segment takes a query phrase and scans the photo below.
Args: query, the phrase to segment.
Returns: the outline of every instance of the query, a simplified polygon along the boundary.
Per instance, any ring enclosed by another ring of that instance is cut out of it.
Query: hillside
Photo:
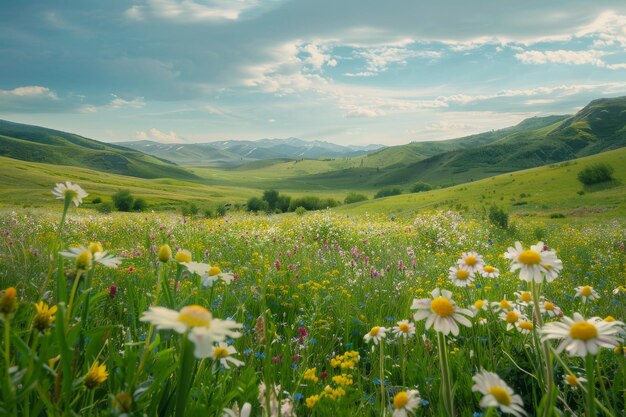
[[[142,178],[171,178],[192,180],[197,179],[195,175],[182,168],[160,159],[138,151],[128,149],[117,145],[105,143],[73,134],[36,126],[21,124],[0,120],[0,156],[8,157],[25,161],[90,168],[95,170]]]
[[[335,171],[311,175],[305,180],[326,184],[336,178],[357,183],[364,187],[380,187],[390,185],[409,185],[418,180],[441,186],[457,184],[495,175],[564,161],[626,146],[626,97],[595,100],[573,116],[556,116],[528,119],[514,127],[449,141],[416,143],[386,149],[361,158],[377,161],[378,165],[367,164]]]

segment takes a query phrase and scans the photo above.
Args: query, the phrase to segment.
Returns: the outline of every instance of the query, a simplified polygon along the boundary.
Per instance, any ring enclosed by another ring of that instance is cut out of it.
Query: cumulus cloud
[[[381,112],[366,108],[354,108],[356,109],[349,110],[346,114],[345,118],[371,118],[376,117],[382,114]]]
[[[163,143],[184,143],[185,139],[172,131],[166,132],[161,131],[158,129],[153,127],[146,131],[135,132],[134,138],[138,140],[152,140]]]
[[[428,50],[419,50],[411,49],[406,47],[390,46],[385,45],[369,48],[356,52],[356,55],[365,60],[367,66],[366,71],[351,73],[347,73],[348,76],[369,76],[374,75],[380,72],[386,71],[390,64],[398,64],[403,65],[407,64],[407,60],[411,58],[415,58],[436,59],[441,57],[441,52]]]
[[[45,97],[53,99],[57,99],[56,93],[55,93],[46,87],[38,86],[24,86],[22,87],[18,87],[11,90],[0,90],[0,95],[18,97]]]
[[[332,67],[337,66],[337,61],[330,55],[326,53],[329,48],[313,43],[309,43],[301,48],[308,56],[305,60],[306,63],[311,65],[315,69],[319,70],[325,65]]]
[[[626,68],[626,64],[608,64],[601,58],[609,54],[607,52],[594,50],[584,50],[580,51],[564,50],[549,50],[545,51],[532,50],[519,53],[515,55],[517,59],[526,64],[544,64],[551,63],[575,65],[592,65],[598,67],[614,70]]]
[[[141,108],[145,106],[145,102],[143,98],[144,97],[140,97],[129,100],[126,100],[115,95],[113,95],[113,100],[109,104],[110,107],[114,109],[125,108],[133,108],[137,109]]]
[[[141,4],[133,6],[126,10],[124,14],[128,19],[139,21],[145,20],[148,16],[180,23],[196,23],[209,21],[230,20],[235,20],[239,19],[242,13],[258,6],[259,0],[206,0],[202,1],[186,0],[144,0]]]

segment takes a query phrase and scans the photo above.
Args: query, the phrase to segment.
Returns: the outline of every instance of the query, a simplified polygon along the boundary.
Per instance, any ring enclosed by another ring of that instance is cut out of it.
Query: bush
[[[263,193],[262,199],[266,201],[269,207],[269,211],[274,211],[274,210],[277,206],[278,201],[279,197],[279,192],[273,189],[269,189],[271,190],[265,190]]]
[[[488,216],[491,223],[494,225],[503,229],[507,229],[509,221],[509,215],[501,208],[494,205],[490,207]]]
[[[321,201],[319,197],[315,196],[306,196],[292,199],[290,204],[289,211],[295,211],[297,207],[302,207],[307,210],[316,210],[320,209],[321,205]]]
[[[351,192],[345,197],[344,202],[346,204],[350,204],[354,203],[368,200],[367,196],[353,192]]]
[[[222,204],[218,206],[216,210],[216,213],[218,217],[223,217],[226,215],[228,208],[223,204]]]
[[[614,171],[613,167],[607,164],[603,163],[598,163],[586,167],[578,173],[577,177],[579,181],[585,185],[590,185],[615,180],[612,176]]]
[[[131,194],[129,190],[120,190],[114,194],[113,193],[112,200],[115,207],[118,211],[130,212],[133,208],[134,198]]]
[[[141,198],[136,198],[133,204],[133,210],[136,211],[140,211],[138,212],[144,211],[147,207],[147,203],[145,199]]]
[[[194,203],[192,202],[187,204],[182,207],[182,215],[185,216],[192,216],[196,215],[199,211],[199,210],[198,206]]]
[[[266,211],[266,213],[269,209],[269,204],[264,200],[260,198],[256,197],[251,197],[247,202],[247,210],[250,211],[257,212],[262,211]]]
[[[96,206],[96,210],[100,213],[108,214],[112,212],[114,210],[114,206],[112,202],[102,202]]]
[[[432,186],[429,184],[421,181],[417,181],[413,186],[410,191],[413,193],[423,192],[432,190]]]
[[[398,187],[389,187],[379,190],[374,197],[375,199],[385,197],[403,194],[400,188]]]
[[[291,200],[291,197],[286,195],[280,195],[276,203],[276,209],[281,211],[279,212],[287,212],[289,209],[290,204]]]
[[[567,217],[563,214],[561,213],[553,213],[548,216],[552,219],[561,219]]]
[[[294,210],[297,215],[300,216],[304,215],[307,211],[304,207],[300,206]]]
[[[91,202],[93,203],[91,204],[100,204],[102,201],[103,200],[99,197],[94,198]]]
[[[214,215],[211,209],[207,208],[206,207],[203,211],[204,217],[207,218],[212,218]]]

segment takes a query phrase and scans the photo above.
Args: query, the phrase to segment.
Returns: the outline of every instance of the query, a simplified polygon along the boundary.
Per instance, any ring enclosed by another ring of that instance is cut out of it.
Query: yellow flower
[[[109,375],[106,369],[106,364],[99,365],[99,361],[96,360],[92,365],[87,373],[83,378],[84,384],[87,389],[93,389],[98,385],[106,381]]]
[[[181,250],[177,252],[175,256],[175,260],[178,262],[185,263],[191,262],[192,258],[191,253],[187,250]]]
[[[166,244],[161,246],[158,252],[158,258],[160,262],[165,263],[169,261],[171,259],[172,255],[172,251],[169,245]]]
[[[319,379],[316,375],[317,369],[318,368],[311,368],[306,370],[303,378],[304,380],[308,380],[314,382],[312,383],[317,383]]]
[[[0,318],[5,319],[10,315],[14,313],[16,309],[17,303],[16,297],[17,293],[16,289],[14,287],[10,287],[2,292],[0,299]]]
[[[99,252],[103,252],[104,250],[101,243],[99,242],[93,242],[89,244],[88,249],[92,254],[92,255],[97,253]]]
[[[38,302],[40,303],[35,304],[36,314],[33,320],[33,327],[39,331],[43,332],[51,327],[52,323],[55,319],[54,315],[57,310],[57,306],[50,307],[43,301]]]
[[[77,270],[81,271],[82,270],[87,270],[91,269],[93,259],[93,255],[91,251],[89,250],[85,250],[79,254],[76,258],[75,265]]]
[[[308,409],[309,408],[310,409],[314,407],[320,399],[320,395],[313,395],[311,396],[306,398],[305,403]]]

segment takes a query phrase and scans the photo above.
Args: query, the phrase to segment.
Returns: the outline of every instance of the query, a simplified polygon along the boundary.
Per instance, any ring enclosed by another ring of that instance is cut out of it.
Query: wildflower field
[[[84,196],[81,188],[69,183],[57,185],[58,210],[24,212],[3,211],[0,220],[0,315],[2,359],[0,363],[0,415],[7,416],[414,416],[523,416],[626,416],[626,351],[623,344],[626,295],[626,231],[621,220],[572,225],[514,220],[507,230],[490,225],[487,220],[451,211],[434,211],[403,219],[328,212],[273,216],[234,215],[216,219],[185,219],[172,214],[137,214],[91,215],[75,208]]]

